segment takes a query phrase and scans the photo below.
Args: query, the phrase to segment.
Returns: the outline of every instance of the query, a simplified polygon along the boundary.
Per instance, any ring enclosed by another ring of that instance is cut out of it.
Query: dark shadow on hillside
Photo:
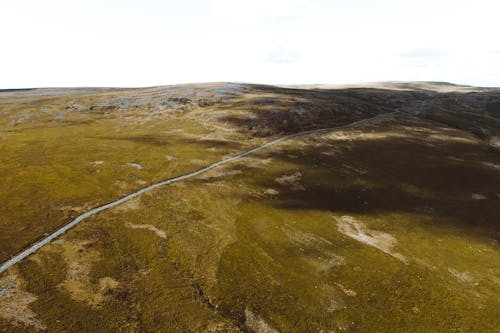
[[[298,131],[342,125],[379,114],[398,110],[438,121],[454,127],[469,131],[482,138],[500,134],[500,123],[486,119],[485,117],[495,117],[500,100],[500,91],[454,92],[440,93],[409,84],[405,87],[402,82],[397,88],[407,90],[397,90],[377,88],[310,89],[287,88],[262,85],[248,85],[247,95],[239,95],[215,106],[236,112],[220,118],[219,121],[234,124],[243,132],[258,136],[268,136],[278,134],[293,133]]]
[[[295,170],[271,173],[249,169],[244,172],[254,176],[245,177],[245,182],[251,182],[262,188],[275,188],[279,193],[274,199],[265,202],[279,208],[291,210],[318,210],[341,214],[381,215],[395,213],[422,214],[436,218],[437,223],[451,223],[467,232],[480,233],[486,228],[491,232],[488,236],[500,240],[500,215],[499,194],[500,174],[497,169],[487,166],[483,162],[500,163],[500,155],[481,142],[454,140],[453,131],[434,124],[421,121],[419,126],[429,126],[445,137],[431,140],[426,136],[421,136],[411,130],[406,133],[400,129],[400,137],[383,137],[348,141],[310,138],[310,144],[304,148],[279,149],[264,157],[272,157],[272,163],[278,165],[285,163],[297,166]],[[277,182],[280,177],[291,175],[300,171],[298,184],[306,190]],[[389,131],[398,126],[396,118],[386,124],[382,131]],[[363,130],[378,133],[378,129],[368,127]],[[412,124],[401,121],[406,127]],[[477,199],[474,194],[486,197]]]
[[[232,123],[245,132],[251,132],[255,136],[268,136],[276,134],[287,134],[305,130],[342,125],[365,118],[369,118],[378,114],[392,112],[409,100],[414,93],[406,93],[399,96],[393,95],[391,91],[367,89],[335,90],[303,89],[283,88],[259,85],[252,85],[251,96],[246,96],[229,100],[219,107],[230,110],[239,111],[234,115],[230,115],[220,118],[219,121]],[[241,116],[243,112],[245,116]]]

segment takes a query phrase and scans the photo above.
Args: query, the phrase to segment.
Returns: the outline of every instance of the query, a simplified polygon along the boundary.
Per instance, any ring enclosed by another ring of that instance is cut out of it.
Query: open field
[[[432,331],[495,332],[500,325],[498,314],[500,294],[500,157],[498,152],[500,129],[500,90],[431,83],[389,83],[362,87],[278,87],[236,84],[212,84],[130,89],[55,89],[0,92],[0,259],[1,263],[82,213],[164,179],[188,173],[285,135],[305,130],[338,126],[398,110],[397,114],[367,122],[355,127],[294,138],[193,178],[148,192],[133,200],[92,217],[0,276],[0,331],[42,331],[301,332],[343,332]]]

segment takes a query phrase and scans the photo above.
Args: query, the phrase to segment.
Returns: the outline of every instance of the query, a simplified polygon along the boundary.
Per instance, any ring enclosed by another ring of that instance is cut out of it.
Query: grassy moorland
[[[500,324],[496,311],[500,305],[500,230],[498,129],[498,90],[433,84],[395,84],[372,87],[304,87],[284,88],[250,85],[218,84],[122,90],[65,90],[0,92],[0,199],[0,255],[3,261],[81,213],[155,182],[190,171],[290,132],[345,124],[399,108],[402,113],[348,129],[296,138],[192,179],[146,193],[136,199],[92,217],[0,276],[0,331],[30,331],[313,332],[339,332],[436,331],[493,332]]]

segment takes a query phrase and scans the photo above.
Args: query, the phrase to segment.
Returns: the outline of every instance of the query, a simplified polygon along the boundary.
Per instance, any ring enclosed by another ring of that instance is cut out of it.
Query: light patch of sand
[[[106,300],[110,297],[113,291],[119,289],[119,282],[110,277],[103,277],[96,283],[92,282],[89,275],[92,265],[99,261],[100,253],[91,247],[95,244],[91,241],[81,241],[77,243],[67,241],[61,244],[63,249],[63,253],[68,265],[66,279],[58,286],[62,289],[68,292],[74,300],[85,302],[95,308],[101,307]]]
[[[163,230],[159,229],[152,225],[148,224],[133,224],[127,223],[127,227],[131,228],[132,229],[145,229],[153,232],[158,236],[161,238],[166,239],[167,237],[166,232]]]
[[[37,318],[37,314],[32,311],[29,307],[30,304],[37,300],[36,296],[24,290],[23,291],[24,282],[12,268],[8,275],[0,279],[0,317],[1,317],[17,326],[22,325],[33,328],[38,331],[44,331],[48,328]]]
[[[253,331],[257,333],[278,333],[280,332],[274,329],[270,326],[261,318],[257,315],[247,309],[245,309],[245,325]]]
[[[338,231],[345,235],[365,244],[376,248],[385,253],[390,255],[408,265],[408,259],[402,255],[393,251],[393,247],[397,244],[397,240],[390,234],[380,231],[370,229],[364,224],[358,221],[354,217],[348,216],[343,216],[339,218],[335,218],[337,223]]]
[[[295,172],[295,173],[288,175],[284,175],[275,179],[275,182],[283,186],[291,187],[290,188],[290,189],[295,191],[300,190],[305,190],[305,187],[299,182],[302,178],[302,174],[299,172]]]

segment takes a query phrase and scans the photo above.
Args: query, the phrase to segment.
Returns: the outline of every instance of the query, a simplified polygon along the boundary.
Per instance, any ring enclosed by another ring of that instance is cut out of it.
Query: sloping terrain
[[[286,135],[305,130],[334,127],[396,111],[387,117],[373,119],[354,127],[296,137],[190,179],[150,191],[133,200],[92,217],[0,275],[0,331],[55,331],[288,332],[340,332],[435,331],[494,332],[500,325],[497,310],[500,306],[500,158],[498,150],[500,128],[500,90],[435,83],[387,83],[356,87],[284,87],[223,83],[131,89],[40,89],[0,92],[0,259],[1,263],[82,213],[164,179],[182,175]]]

